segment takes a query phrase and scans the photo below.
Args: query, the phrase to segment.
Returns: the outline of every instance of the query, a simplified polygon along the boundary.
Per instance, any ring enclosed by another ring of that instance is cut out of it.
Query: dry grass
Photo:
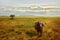
[[[32,18],[28,17],[17,17],[13,20],[10,19],[10,17],[0,17],[0,40],[60,40],[60,17],[32,17],[34,18],[30,17]],[[43,31],[43,36],[39,38],[37,37],[37,33],[35,29],[34,28],[34,24],[36,21],[40,21],[44,22],[45,25]]]

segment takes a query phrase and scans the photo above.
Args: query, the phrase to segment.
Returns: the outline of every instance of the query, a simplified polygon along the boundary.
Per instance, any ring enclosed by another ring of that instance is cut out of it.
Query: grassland
[[[0,40],[60,40],[60,17],[15,17],[12,21],[10,17],[0,17]],[[37,35],[37,33],[35,29],[34,30],[34,25],[36,21],[42,21],[45,25],[43,29],[43,33],[42,37],[38,38]]]

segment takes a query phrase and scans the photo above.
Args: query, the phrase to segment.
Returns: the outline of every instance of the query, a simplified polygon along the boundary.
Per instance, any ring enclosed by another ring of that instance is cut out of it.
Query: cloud
[[[29,15],[40,16],[41,15],[41,16],[57,16],[58,15],[58,16],[60,15],[60,7],[59,6],[36,6],[36,7],[34,6],[33,8],[32,6],[26,7],[26,6],[23,6],[23,7],[2,7],[2,8],[0,7],[0,15],[10,15],[10,14],[14,14],[19,16],[19,15],[28,15],[29,16]],[[45,8],[49,8],[46,11]],[[42,7],[43,9],[41,9]],[[31,7],[32,7],[32,8]],[[3,9],[2,8],[3,8]],[[25,9],[26,8],[26,9]],[[2,9],[2,10],[1,9]],[[34,9],[34,10],[33,10]],[[39,10],[40,9],[40,10]]]
[[[34,4],[47,5],[60,5],[60,0],[0,0],[0,5],[9,5],[9,6],[21,4]]]

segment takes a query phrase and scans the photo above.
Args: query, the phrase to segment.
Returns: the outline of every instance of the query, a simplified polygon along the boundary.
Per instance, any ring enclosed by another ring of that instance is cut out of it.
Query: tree
[[[15,15],[10,15],[11,19],[14,19]]]

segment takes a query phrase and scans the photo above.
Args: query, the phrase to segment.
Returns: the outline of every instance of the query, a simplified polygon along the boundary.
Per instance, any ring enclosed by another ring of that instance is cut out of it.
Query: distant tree
[[[14,19],[15,15],[10,15],[11,19]]]

